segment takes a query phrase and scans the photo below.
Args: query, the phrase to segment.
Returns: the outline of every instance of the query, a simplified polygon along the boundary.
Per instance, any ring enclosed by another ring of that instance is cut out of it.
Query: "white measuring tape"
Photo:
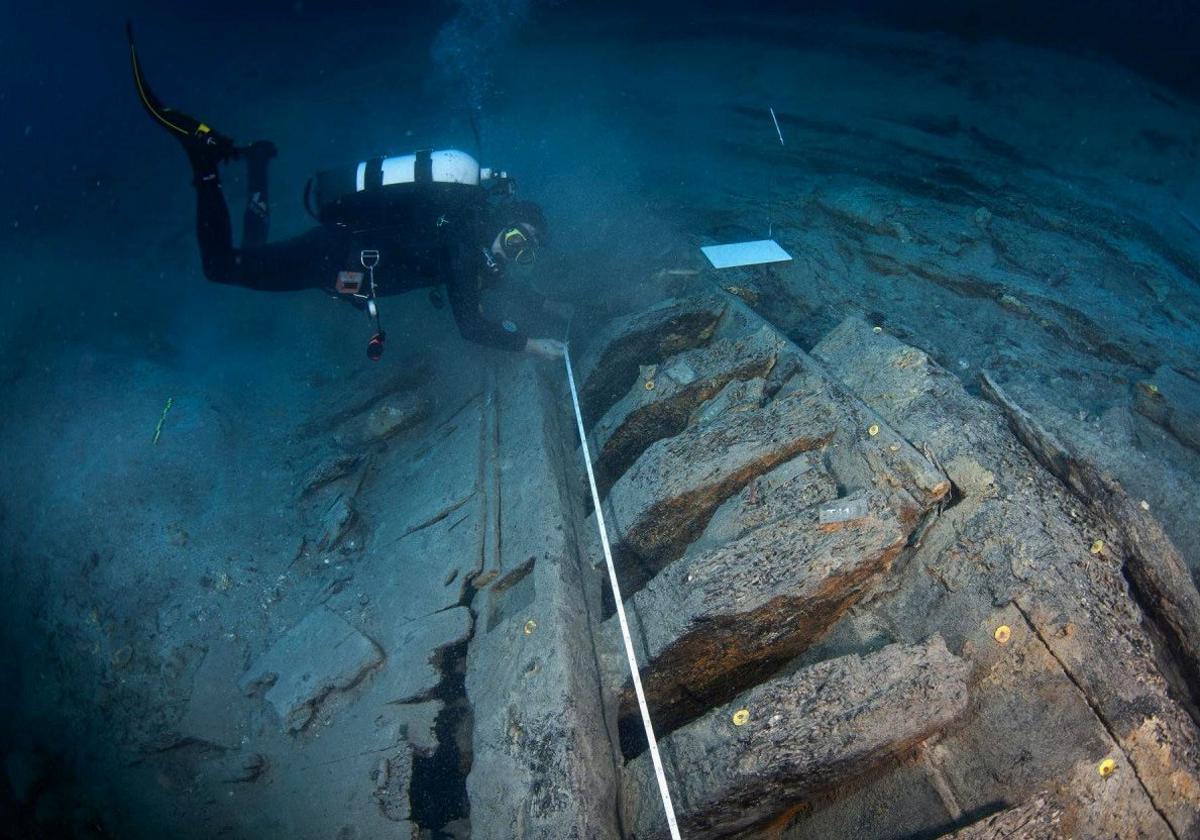
[[[601,541],[630,671],[669,828],[672,840],[680,840],[678,826],[655,735],[647,706],[613,561],[600,499],[598,495],[585,428],[583,422],[568,348],[564,348],[564,356],[570,389]]]

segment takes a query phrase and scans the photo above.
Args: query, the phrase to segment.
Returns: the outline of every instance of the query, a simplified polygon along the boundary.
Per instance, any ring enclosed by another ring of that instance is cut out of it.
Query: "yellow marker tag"
[[[653,380],[648,380],[644,382],[644,387],[646,391],[650,391],[654,389],[655,385]]]
[[[523,629],[525,635],[531,635],[537,627],[537,622],[533,619],[529,619],[525,624]]]
[[[751,716],[747,708],[743,708],[734,712],[732,716],[732,722],[734,725],[739,727],[745,725]]]
[[[873,437],[879,434],[880,428],[877,424],[872,424],[868,429],[868,434]]]
[[[1011,639],[1011,628],[1007,625],[1000,625],[994,632],[994,638],[999,644],[1004,645]]]
[[[1103,550],[1105,545],[1104,541],[1100,539],[1096,539],[1090,546],[1090,553],[1095,554],[1099,554]]]
[[[1099,775],[1103,778],[1108,778],[1115,772],[1116,766],[1115,761],[1109,757],[1100,762],[1097,768]]]

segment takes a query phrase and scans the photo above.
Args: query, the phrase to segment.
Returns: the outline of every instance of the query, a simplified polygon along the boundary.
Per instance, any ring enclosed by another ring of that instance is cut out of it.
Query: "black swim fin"
[[[144,78],[136,51],[131,20],[127,20],[126,27],[133,77],[139,100],[153,119],[180,140],[194,165],[201,164],[211,165],[238,157],[240,152],[233,140],[213,130],[205,123],[179,111],[165,106],[151,91]]]

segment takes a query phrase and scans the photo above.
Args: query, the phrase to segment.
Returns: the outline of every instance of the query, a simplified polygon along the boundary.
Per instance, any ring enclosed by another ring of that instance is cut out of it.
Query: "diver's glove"
[[[560,341],[548,338],[530,338],[526,340],[525,350],[530,353],[537,356],[548,359],[558,359],[563,357],[565,353],[565,345]]]

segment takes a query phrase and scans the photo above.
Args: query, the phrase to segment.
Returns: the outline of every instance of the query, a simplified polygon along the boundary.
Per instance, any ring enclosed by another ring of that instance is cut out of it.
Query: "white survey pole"
[[[578,430],[601,541],[614,601],[624,643],[626,654],[665,813],[672,840],[680,840],[677,822],[643,689],[610,548],[604,516],[594,476],[587,437],[583,422],[568,348],[564,348],[564,357]]]

